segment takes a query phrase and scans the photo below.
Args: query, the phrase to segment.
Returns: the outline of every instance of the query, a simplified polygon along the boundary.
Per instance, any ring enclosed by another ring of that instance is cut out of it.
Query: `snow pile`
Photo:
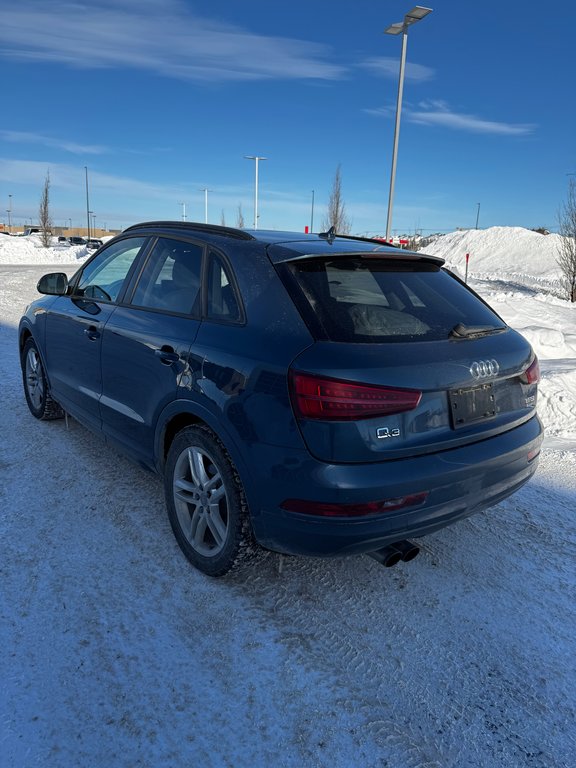
[[[38,265],[42,264],[57,265],[61,264],[77,266],[92,253],[84,246],[74,246],[65,243],[55,244],[48,248],[43,247],[39,236],[33,235],[20,237],[14,236],[0,236],[0,265]]]
[[[464,275],[466,262],[466,253],[470,253],[469,264],[469,273],[484,276],[492,275],[497,279],[528,275],[534,278],[544,278],[551,281],[557,280],[560,274],[556,260],[558,255],[561,236],[556,234],[544,235],[519,227],[493,227],[485,230],[466,230],[453,232],[438,238],[424,249],[427,254],[443,257],[450,268]]]

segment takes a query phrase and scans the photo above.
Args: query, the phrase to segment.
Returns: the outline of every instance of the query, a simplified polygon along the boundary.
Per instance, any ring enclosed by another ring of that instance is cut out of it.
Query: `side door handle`
[[[168,346],[163,346],[163,347],[154,351],[155,356],[159,358],[161,362],[165,365],[171,365],[175,364],[180,360],[180,356],[176,353],[172,347]]]
[[[84,333],[90,340],[94,341],[100,338],[100,332],[96,326],[92,325],[84,329]]]

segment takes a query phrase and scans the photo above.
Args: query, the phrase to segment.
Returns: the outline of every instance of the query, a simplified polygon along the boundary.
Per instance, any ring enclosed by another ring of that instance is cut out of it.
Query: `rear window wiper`
[[[502,332],[506,330],[506,326],[493,326],[487,325],[469,326],[459,322],[451,331],[448,338],[455,338],[459,339],[468,338],[477,338],[483,336]]]

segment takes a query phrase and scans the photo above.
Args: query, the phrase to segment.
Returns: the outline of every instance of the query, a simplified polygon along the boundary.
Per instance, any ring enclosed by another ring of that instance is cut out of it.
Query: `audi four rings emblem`
[[[469,370],[474,379],[482,379],[497,375],[500,367],[498,362],[494,358],[489,360],[474,361]]]

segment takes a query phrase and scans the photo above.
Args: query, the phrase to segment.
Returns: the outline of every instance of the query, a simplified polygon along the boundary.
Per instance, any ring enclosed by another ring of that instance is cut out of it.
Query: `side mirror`
[[[66,273],[49,273],[40,278],[37,287],[38,292],[47,295],[65,295],[68,288],[68,281]]]

